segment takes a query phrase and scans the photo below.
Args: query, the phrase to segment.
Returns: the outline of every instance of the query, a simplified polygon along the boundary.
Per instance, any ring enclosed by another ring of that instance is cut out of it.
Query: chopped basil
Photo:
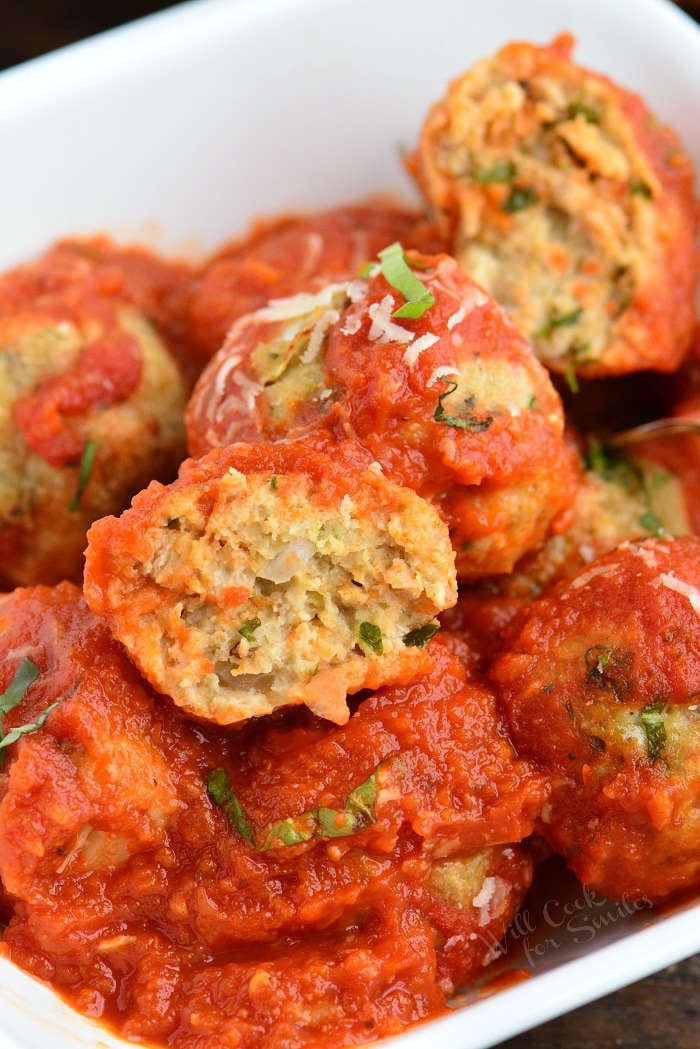
[[[437,621],[433,621],[423,626],[415,629],[407,633],[403,638],[404,646],[421,648],[425,646],[438,631],[440,629],[440,625]]]
[[[655,514],[651,512],[645,512],[639,519],[639,526],[657,538],[668,538],[669,534]]]
[[[206,783],[207,792],[212,799],[223,811],[232,827],[249,843],[253,843],[253,834],[240,802],[231,785],[228,774],[224,769],[218,768],[209,773]]]
[[[466,430],[473,433],[485,431],[490,427],[493,421],[493,416],[488,416],[483,419],[479,419],[470,414],[465,417],[454,416],[445,412],[444,400],[458,388],[458,383],[441,376],[442,381],[446,383],[448,387],[438,398],[438,402],[434,414],[434,419],[446,425]],[[474,406],[474,396],[469,396],[464,403],[469,413]]]
[[[631,493],[643,486],[643,474],[637,465],[606,442],[591,438],[589,442],[588,449],[584,456],[584,466],[599,476],[602,480],[619,484]]]
[[[269,486],[272,491],[277,491],[279,486],[278,484],[278,480],[277,476],[273,476],[269,482]]]
[[[435,299],[431,292],[415,275],[407,263],[403,247],[398,241],[379,252],[381,271],[387,282],[401,294],[407,302],[393,312],[393,317],[401,318],[418,319],[435,304]]]
[[[515,164],[511,161],[502,160],[497,162],[489,168],[476,172],[473,177],[476,182],[481,184],[504,183],[510,182],[515,178],[517,171]]]
[[[255,631],[261,626],[261,622],[260,618],[256,617],[245,621],[238,629],[238,633],[246,640],[251,643],[255,641]]]
[[[548,683],[550,684],[547,684],[542,687],[542,691],[546,693],[546,694],[550,694],[552,693],[554,689],[554,684],[552,683]]]
[[[528,409],[530,410],[537,411],[542,410],[538,399],[536,395],[532,395],[529,399],[528,404]]]
[[[566,314],[553,314],[543,326],[537,334],[541,337],[549,337],[556,329],[573,326],[579,321],[583,313],[583,308],[579,306]]]
[[[346,800],[346,809],[358,816],[371,823],[376,821],[375,807],[378,793],[377,771],[376,768],[369,777],[349,794]]]
[[[581,102],[574,102],[569,105],[568,110],[568,116],[573,117],[579,115],[583,116],[588,123],[595,124],[599,124],[600,120],[600,114],[593,108]]]
[[[595,736],[589,736],[589,743],[592,750],[598,753],[602,753],[606,751],[606,746],[605,742],[601,737]]]
[[[602,679],[604,670],[610,662],[613,656],[613,650],[608,647],[600,645],[595,645],[588,649],[585,654],[585,661],[587,669],[587,677],[591,680],[597,680]]]
[[[43,726],[49,716],[60,704],[63,700],[58,700],[52,704],[41,713],[34,722],[25,724],[12,729],[0,739],[0,751],[17,741],[20,737],[38,730]]]
[[[526,209],[538,202],[538,197],[534,190],[530,187],[514,187],[507,198],[502,205],[502,210],[511,213],[516,213]]]
[[[317,821],[319,838],[330,839],[338,837],[344,837],[356,833],[357,829],[355,817],[351,811],[340,811],[320,806],[315,813]]]
[[[266,826],[256,835],[255,844],[258,851],[267,851],[273,848],[288,847],[310,840],[316,835],[318,825],[314,812],[309,812],[296,817],[291,817],[274,822]]]
[[[564,373],[564,378],[571,392],[577,394],[581,391],[575,369],[572,363],[567,363]]]
[[[93,440],[88,440],[84,446],[80,464],[78,482],[73,496],[69,504],[69,508],[70,512],[76,512],[79,510],[82,497],[89,482],[93,467],[98,444]]]
[[[634,177],[630,179],[629,185],[631,193],[637,195],[641,196],[647,199],[652,199],[653,195],[651,187],[642,179],[638,177]]]
[[[8,713],[21,703],[29,688],[39,675],[39,671],[37,667],[29,657],[24,657],[17,669],[9,686],[0,697],[0,718]],[[38,730],[43,726],[49,716],[60,704],[63,700],[58,700],[41,712],[34,722],[27,723],[12,729],[6,734],[0,733],[0,764],[4,758],[3,750],[23,736]]]
[[[20,663],[9,686],[0,697],[0,716],[9,712],[17,706],[24,698],[29,687],[39,675],[39,669],[30,658],[25,656]]]
[[[360,624],[359,631],[359,636],[361,644],[372,651],[377,655],[383,655],[383,642],[380,628],[373,623],[365,621]]]
[[[662,702],[650,703],[639,712],[639,717],[646,736],[647,744],[647,755],[651,763],[655,762],[666,743],[667,738],[663,715],[666,709],[666,703]]]

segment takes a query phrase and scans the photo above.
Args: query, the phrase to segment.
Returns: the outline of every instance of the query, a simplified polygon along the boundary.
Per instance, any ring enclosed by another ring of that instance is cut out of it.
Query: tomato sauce
[[[291,1047],[359,1044],[440,1012],[453,987],[482,969],[493,941],[501,939],[529,884],[533,862],[515,842],[529,833],[548,789],[545,780],[514,755],[499,722],[492,694],[469,678],[458,641],[433,642],[434,669],[410,688],[386,688],[359,700],[348,726],[338,727],[298,711],[230,732],[185,720],[168,701],[150,692],[101,622],[88,611],[77,589],[66,583],[54,589],[18,590],[0,600],[1,688],[7,688],[22,654],[40,670],[21,703],[4,718],[3,731],[31,722],[57,701],[45,725],[11,747],[0,780],[0,871],[13,911],[5,935],[5,951],[13,961],[50,983],[81,1011],[109,1023],[126,1036],[182,1047]],[[296,841],[293,831],[308,810],[342,812],[352,791],[375,775],[375,794],[363,794],[369,815],[353,835],[327,834]],[[248,841],[243,824],[210,787],[213,769],[226,778],[256,839]],[[482,883],[499,886],[479,909],[470,903]],[[285,825],[261,847],[260,830],[278,821]],[[467,904],[459,900],[454,871],[463,873]]]

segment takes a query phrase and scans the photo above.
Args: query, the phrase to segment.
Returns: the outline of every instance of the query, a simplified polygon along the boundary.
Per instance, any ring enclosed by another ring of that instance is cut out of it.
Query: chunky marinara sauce
[[[338,728],[297,710],[236,733],[184,720],[169,701],[152,693],[72,585],[16,591],[0,599],[0,688],[7,689],[23,660],[30,659],[38,674],[3,723],[4,731],[34,722],[54,704],[44,724],[9,747],[0,779],[0,868],[9,906],[3,949],[12,960],[57,989],[83,1013],[106,1021],[127,1037],[189,1048],[358,1045],[440,1012],[451,990],[484,967],[531,880],[531,860],[517,843],[529,832],[547,791],[543,779],[515,755],[500,725],[492,694],[470,679],[456,640],[432,641],[433,671],[413,685],[360,696],[348,725]]]

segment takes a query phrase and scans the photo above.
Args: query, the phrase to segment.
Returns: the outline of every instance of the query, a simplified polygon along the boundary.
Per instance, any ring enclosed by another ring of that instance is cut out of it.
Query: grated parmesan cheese
[[[347,283],[337,283],[329,285],[317,294],[302,293],[289,297],[271,300],[266,306],[256,311],[253,315],[258,321],[282,321],[305,315],[320,307],[330,306],[335,296],[340,293],[347,294]]]
[[[411,344],[409,345],[404,353],[403,359],[406,364],[411,367],[414,365],[421,353],[439,341],[439,337],[432,333],[426,333],[418,338]]]
[[[696,614],[700,615],[700,590],[683,580],[679,579],[671,572],[667,573],[662,573],[655,581],[655,585],[663,585],[668,589],[677,593],[687,598],[693,610]]]
[[[457,325],[466,317],[466,311],[463,305],[458,310],[449,317],[446,322],[448,330],[452,330]]]
[[[300,363],[307,364],[311,362],[318,356],[329,329],[340,319],[340,312],[336,309],[330,309],[324,313],[314,326],[311,332],[308,345],[306,349],[300,357]]]
[[[395,323],[391,318],[395,303],[394,297],[388,294],[378,303],[372,303],[369,308],[369,315],[372,320],[369,336],[369,340],[385,344],[390,342],[409,343],[414,340],[414,334],[399,324]]]
[[[348,316],[340,330],[342,334],[351,336],[357,333],[360,329],[362,325],[362,317],[355,315],[357,316]]]
[[[434,370],[429,379],[427,385],[429,387],[433,385],[440,379],[449,376],[459,376],[459,371],[457,367],[452,365],[441,365]]]

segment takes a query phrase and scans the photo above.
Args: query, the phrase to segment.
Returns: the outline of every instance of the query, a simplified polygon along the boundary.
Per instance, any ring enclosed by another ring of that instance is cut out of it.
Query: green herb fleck
[[[639,526],[657,538],[669,538],[670,535],[656,515],[650,511],[643,514],[639,519]]]
[[[514,187],[507,198],[502,205],[502,210],[509,213],[516,213],[526,209],[538,202],[538,197],[534,190],[530,187]]]
[[[589,743],[592,750],[598,753],[602,753],[606,751],[606,746],[605,742],[602,738],[595,736],[589,736]]]
[[[224,769],[218,768],[209,773],[206,783],[207,792],[216,805],[222,809],[232,827],[249,843],[253,843],[253,834],[240,802],[231,785],[228,774]]]
[[[58,700],[47,708],[37,717],[36,721],[12,729],[0,739],[0,751],[17,741],[20,737],[38,730],[43,726],[49,716],[60,704],[63,700]]]
[[[318,825],[318,835],[323,839],[329,839],[348,836],[356,833],[357,829],[355,818],[352,812],[335,810],[330,808],[320,807],[315,812]]]
[[[654,763],[659,756],[667,741],[667,736],[663,716],[666,709],[666,703],[662,702],[651,703],[644,707],[638,714],[646,735],[647,745],[647,755],[650,762]]]
[[[277,491],[279,486],[277,476],[273,476],[269,482],[269,486],[272,491]]]
[[[565,708],[567,715],[571,721],[575,721],[575,715],[573,705],[570,699],[565,700]]]
[[[516,165],[511,161],[502,160],[497,162],[489,168],[476,172],[473,177],[475,182],[482,184],[507,183],[512,181],[515,177],[517,173]]]
[[[542,409],[538,399],[536,395],[532,395],[528,402],[528,410],[538,411]]]
[[[39,669],[30,658],[25,656],[19,665],[8,688],[0,696],[0,716],[9,712],[17,706],[23,699],[28,689],[39,675]]]
[[[634,177],[630,179],[629,185],[631,193],[637,195],[641,196],[647,199],[652,199],[653,195],[651,187],[642,179],[638,177]]]
[[[98,446],[96,441],[92,440],[88,440],[84,446],[79,469],[79,474],[77,486],[69,504],[69,508],[70,512],[77,512],[80,507],[81,500],[90,479]]]
[[[407,302],[393,312],[393,317],[401,318],[418,319],[435,304],[435,298],[425,285],[417,278],[407,263],[403,247],[398,241],[379,252],[381,271],[387,282],[401,294]]]
[[[360,624],[359,631],[359,636],[361,644],[372,651],[377,655],[383,655],[383,642],[380,628],[373,623],[365,621]]]
[[[564,373],[564,378],[570,390],[573,394],[577,394],[581,391],[575,369],[572,363],[570,361],[566,366]]]
[[[251,643],[255,641],[255,631],[261,626],[261,622],[260,618],[256,617],[245,621],[238,629],[238,633],[246,640]]]
[[[541,337],[547,338],[556,330],[561,328],[573,326],[579,321],[583,313],[583,308],[580,306],[567,313],[563,314],[553,314],[542,327],[537,334]]]
[[[587,669],[587,677],[592,680],[597,680],[602,678],[604,669],[608,666],[613,656],[613,650],[608,647],[600,645],[596,645],[589,648],[585,654],[585,662]]]
[[[29,657],[24,657],[17,669],[9,686],[0,697],[0,717],[10,712],[23,700],[29,688],[39,675],[39,670]],[[60,704],[60,700],[51,705],[40,714],[35,721],[12,729],[4,736],[0,730],[0,765],[4,759],[4,749],[24,735],[31,733],[41,728],[52,711]]]
[[[578,115],[583,116],[588,123],[595,124],[599,124],[600,120],[600,113],[593,108],[581,102],[574,102],[569,105],[568,110],[568,115],[573,118]]]
[[[437,621],[433,621],[423,626],[415,629],[407,633],[403,638],[403,642],[405,646],[423,648],[440,629],[440,625]]]
[[[542,691],[549,695],[553,692],[554,688],[554,683],[550,683],[542,687]]]
[[[256,848],[260,851],[268,851],[269,849],[292,846],[310,840],[316,835],[318,828],[318,823],[315,812],[309,812],[296,817],[291,817],[274,822],[263,828],[256,837]]]
[[[457,390],[458,383],[441,376],[442,381],[446,383],[448,388],[438,398],[438,402],[434,414],[434,419],[446,425],[466,430],[473,433],[480,432],[488,429],[494,420],[490,415],[483,419],[477,419],[471,413],[475,400],[473,396],[466,398],[464,403],[469,413],[466,417],[453,416],[445,411],[444,400]]]
[[[346,809],[367,822],[372,823],[376,821],[375,807],[378,794],[378,780],[376,768],[369,777],[349,794],[346,800]]]

